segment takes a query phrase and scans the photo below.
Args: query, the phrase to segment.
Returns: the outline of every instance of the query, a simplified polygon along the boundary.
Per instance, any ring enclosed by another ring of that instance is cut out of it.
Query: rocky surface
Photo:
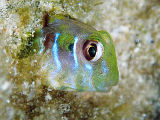
[[[27,119],[40,120],[97,120],[160,120],[160,36],[160,0],[135,0],[134,1],[124,0],[119,1],[115,0],[88,0],[90,1],[82,0],[34,0],[22,1],[14,0],[0,0],[0,79],[0,119],[7,120]],[[82,93],[70,92],[56,91],[49,87],[45,84],[46,72],[43,68],[43,56],[38,53],[23,60],[19,60],[16,56],[17,51],[21,43],[21,38],[25,36],[27,32],[33,32],[37,28],[41,28],[43,23],[42,19],[45,12],[53,12],[56,14],[67,14],[75,18],[93,26],[99,30],[103,29],[109,32],[113,38],[117,54],[117,58],[120,74],[120,79],[118,85],[114,87],[107,93]]]

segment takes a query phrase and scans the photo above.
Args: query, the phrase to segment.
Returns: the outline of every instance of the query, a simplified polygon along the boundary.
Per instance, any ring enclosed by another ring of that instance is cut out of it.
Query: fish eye
[[[101,58],[102,54],[104,49],[103,46],[100,42],[92,40],[88,40],[84,43],[83,48],[83,54],[88,61],[94,61],[92,62],[96,61]]]

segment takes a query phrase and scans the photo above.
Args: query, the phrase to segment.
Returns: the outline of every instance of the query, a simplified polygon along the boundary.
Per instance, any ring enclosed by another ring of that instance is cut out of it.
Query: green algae
[[[25,7],[25,8],[18,9],[17,13],[19,14],[20,18],[20,23],[21,21],[20,25],[23,26],[28,24],[30,19],[30,12],[29,14],[30,10],[29,12],[29,7]]]
[[[22,43],[20,47],[20,50],[19,50],[17,55],[19,59],[25,58],[29,56],[39,52],[40,51],[40,47],[41,43],[40,44],[41,34],[39,30],[38,31],[37,30],[33,36],[32,33],[26,33],[27,37],[23,37],[22,39]]]

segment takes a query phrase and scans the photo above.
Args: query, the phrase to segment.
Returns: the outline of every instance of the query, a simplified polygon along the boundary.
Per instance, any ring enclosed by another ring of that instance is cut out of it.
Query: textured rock
[[[160,74],[160,36],[159,32],[160,24],[160,4],[159,0],[137,0],[133,1],[123,0],[119,1],[113,0],[107,0],[103,1],[95,0],[90,1],[82,0],[80,2],[77,0],[43,0],[39,1],[33,0],[27,1],[9,0],[11,1],[1,0],[0,3],[0,78],[0,118],[5,120],[22,119],[36,119],[40,120],[46,119],[51,120],[73,120],[107,120],[160,120],[160,79],[159,81]],[[44,62],[43,60],[43,56],[39,54],[31,56],[23,60],[16,59],[16,54],[21,44],[21,36],[25,37],[27,32],[34,32],[35,28],[42,28],[42,20],[43,16],[46,11],[49,12],[54,12],[58,14],[67,14],[93,26],[98,29],[105,29],[110,33],[114,41],[118,59],[118,63],[120,74],[120,80],[118,85],[114,87],[107,93],[80,93],[56,91],[51,88],[47,87],[45,79],[47,74],[43,67]]]

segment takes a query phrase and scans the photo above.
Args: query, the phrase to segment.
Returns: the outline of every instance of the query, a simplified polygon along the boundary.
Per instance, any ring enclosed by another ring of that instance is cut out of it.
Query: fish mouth
[[[95,85],[95,91],[100,92],[105,92],[109,91],[111,87],[107,86],[104,86],[103,82],[100,86],[99,84],[99,86]]]

